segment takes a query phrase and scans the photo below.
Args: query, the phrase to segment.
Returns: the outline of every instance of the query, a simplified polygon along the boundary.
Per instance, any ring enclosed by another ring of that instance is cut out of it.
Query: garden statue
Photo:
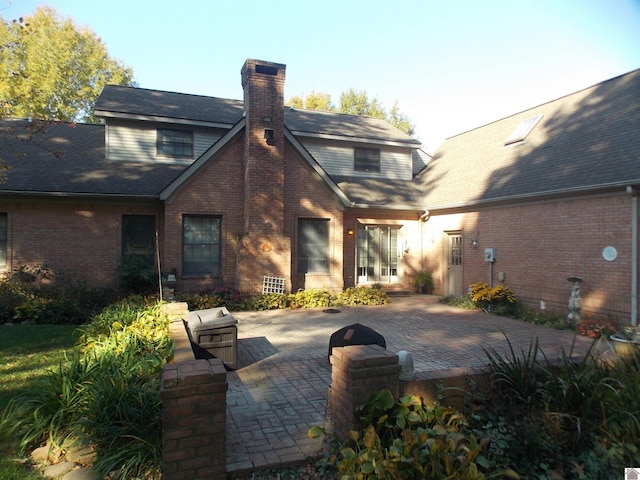
[[[580,313],[581,307],[580,286],[583,280],[579,277],[575,276],[571,276],[566,279],[570,282],[573,282],[573,286],[568,305],[569,313],[567,317],[567,321],[568,325],[575,325],[581,321]]]

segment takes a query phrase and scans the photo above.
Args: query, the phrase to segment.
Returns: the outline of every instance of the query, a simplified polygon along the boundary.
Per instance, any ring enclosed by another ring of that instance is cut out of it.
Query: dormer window
[[[184,130],[179,130],[157,129],[157,156],[182,157],[193,157],[193,132]]]
[[[519,124],[511,134],[505,141],[504,145],[509,145],[523,141],[527,136],[533,129],[543,116],[544,115],[536,115],[538,116],[531,117],[520,122]]]
[[[371,172],[380,172],[380,149],[360,148],[354,148],[354,171]]]

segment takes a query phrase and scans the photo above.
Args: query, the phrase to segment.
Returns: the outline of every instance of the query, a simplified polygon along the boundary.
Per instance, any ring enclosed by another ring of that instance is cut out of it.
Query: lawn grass
[[[56,366],[63,361],[65,352],[71,349],[76,342],[75,333],[77,326],[71,325],[30,325],[14,324],[12,325],[0,325],[0,410],[4,409],[10,399],[20,391],[29,388],[51,368]],[[4,480],[38,480],[43,478],[27,466],[15,461],[14,453],[10,442],[0,442],[0,478]]]

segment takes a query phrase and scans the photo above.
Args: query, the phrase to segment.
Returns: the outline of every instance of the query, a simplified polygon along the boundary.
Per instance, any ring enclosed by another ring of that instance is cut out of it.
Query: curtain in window
[[[183,216],[183,273],[188,275],[191,274],[204,274],[216,276],[220,275],[221,255],[221,250],[220,246],[221,238],[221,219],[218,217],[204,216]]]
[[[298,226],[298,260],[297,265],[299,274],[304,273],[325,273],[329,272],[329,220],[325,219],[299,219]]]
[[[122,255],[123,259],[129,257],[138,257],[142,259],[151,266],[155,264],[155,217],[151,215],[124,215],[122,218]]]

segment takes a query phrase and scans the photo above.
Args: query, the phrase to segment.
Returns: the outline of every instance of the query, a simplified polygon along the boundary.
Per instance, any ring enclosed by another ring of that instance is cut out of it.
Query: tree
[[[339,112],[344,113],[358,115],[362,115],[377,118],[386,119],[387,117],[386,111],[376,98],[369,100],[366,91],[361,91],[357,92],[352,88],[347,91],[341,93],[340,100]]]
[[[96,122],[92,108],[105,84],[135,85],[132,70],[110,57],[102,40],[86,27],[76,27],[70,18],[64,18],[50,7],[38,7],[31,15],[14,22],[5,22],[0,16],[0,117],[7,116],[30,117],[49,120]]]
[[[313,91],[306,97],[297,96],[291,97],[287,103],[287,106],[303,109],[330,112],[336,110],[331,101],[331,95],[328,93],[320,93]]]
[[[392,125],[408,134],[413,136],[415,132],[415,128],[411,121],[405,114],[400,112],[397,100],[395,101],[389,114],[387,117],[387,119]]]
[[[307,96],[293,96],[286,103],[286,105],[296,108],[329,112],[336,112],[373,117],[387,120],[392,125],[410,135],[415,134],[415,129],[409,118],[399,110],[398,101],[394,102],[391,112],[387,112],[383,105],[379,102],[377,98],[369,99],[366,91],[357,91],[352,88],[347,91],[342,92],[340,96],[340,105],[336,108],[331,101],[331,95],[327,93],[320,93],[313,91]]]

